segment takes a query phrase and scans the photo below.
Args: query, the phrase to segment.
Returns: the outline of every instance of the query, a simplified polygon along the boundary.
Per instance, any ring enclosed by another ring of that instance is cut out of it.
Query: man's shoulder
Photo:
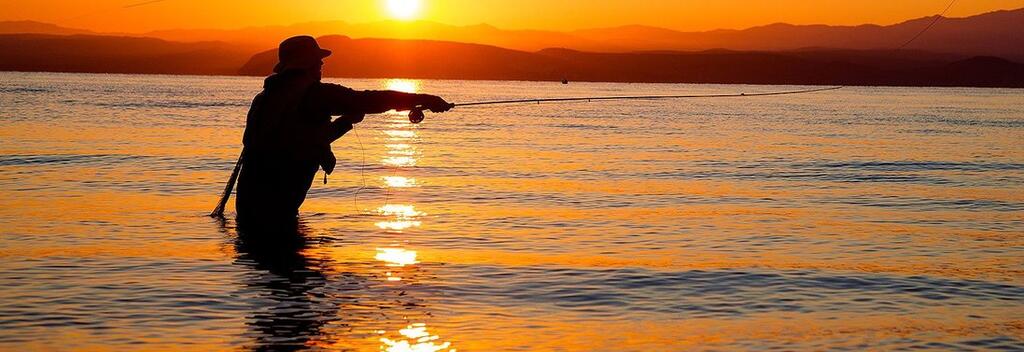
[[[287,72],[283,73],[276,73],[269,76],[264,80],[264,91],[289,90],[293,90],[307,87],[316,82],[302,75],[291,72]]]
[[[357,91],[339,84],[319,82],[313,85],[307,93],[312,95],[312,97],[333,100],[337,100],[352,97]]]
[[[347,93],[355,92],[355,90],[351,88],[339,84],[331,83],[321,82],[316,86],[320,89],[328,92],[332,92]]]

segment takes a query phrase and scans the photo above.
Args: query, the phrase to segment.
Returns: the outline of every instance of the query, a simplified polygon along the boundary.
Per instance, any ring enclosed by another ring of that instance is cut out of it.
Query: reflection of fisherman
[[[244,281],[247,292],[257,295],[261,302],[256,309],[246,315],[247,324],[252,331],[249,335],[255,339],[252,351],[297,351],[306,349],[307,343],[321,335],[324,326],[339,319],[338,304],[315,291],[326,289],[329,278],[325,275],[326,261],[307,255],[305,249],[309,248],[309,228],[293,221],[294,228],[282,231],[280,226],[239,229],[235,246],[237,257],[234,264],[247,271]]]
[[[293,221],[320,166],[328,175],[334,170],[336,160],[330,148],[330,144],[352,129],[352,125],[362,121],[364,115],[380,113],[392,110],[428,109],[435,112],[447,111],[454,106],[439,97],[423,94],[412,94],[393,91],[358,91],[339,85],[320,82],[323,60],[332,53],[320,48],[314,38],[307,36],[296,36],[283,41],[279,48],[279,62],[270,76],[265,79],[263,91],[254,98],[248,115],[243,139],[244,153],[237,189],[236,208],[240,219],[282,221]],[[331,122],[331,116],[342,116]]]

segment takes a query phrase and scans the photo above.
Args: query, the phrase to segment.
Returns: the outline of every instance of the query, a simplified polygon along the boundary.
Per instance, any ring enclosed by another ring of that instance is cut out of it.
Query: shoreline
[[[924,84],[918,85],[896,84],[865,84],[834,82],[815,82],[811,83],[789,82],[752,82],[692,81],[655,81],[623,80],[619,81],[578,79],[568,81],[572,83],[611,83],[634,84],[658,84],[733,85],[780,86],[841,86],[845,87],[926,88],[979,88],[1002,89],[1024,89],[1024,81],[1017,85],[952,85]],[[212,73],[208,74],[196,73],[178,73],[110,72],[88,71],[42,71],[0,70],[0,73],[46,73],[69,74],[120,75],[196,77],[226,77],[249,78],[262,78],[267,76],[239,74],[224,74]],[[338,76],[324,75],[323,79],[378,79],[383,80],[392,79],[455,81],[491,81],[514,82],[541,82],[560,83],[561,79],[539,80],[522,79],[466,78],[393,76]]]

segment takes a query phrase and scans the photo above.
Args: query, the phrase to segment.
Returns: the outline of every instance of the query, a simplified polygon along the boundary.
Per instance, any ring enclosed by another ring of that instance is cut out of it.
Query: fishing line
[[[483,101],[453,104],[453,107],[461,107],[482,106],[506,104],[540,103],[545,102],[601,101],[620,100],[650,100],[696,98],[718,98],[741,97],[773,96],[799,94],[835,90],[843,88],[843,86],[830,87],[790,91],[755,93],[746,93],[687,95],[651,95],[629,96],[605,96],[558,98],[544,98],[509,100]],[[366,169],[365,147],[357,130],[353,127],[361,152],[360,176],[361,180],[360,185],[354,193],[353,198],[353,205],[358,213],[358,195],[366,186],[365,167]],[[218,206],[210,216],[219,217],[223,216],[223,206],[227,201],[238,175],[242,160],[241,155],[230,178],[225,191]],[[409,111],[409,118],[411,123],[418,123],[422,121],[424,116],[423,111],[426,107],[418,106]],[[385,207],[390,199],[390,186],[387,186],[385,194]]]
[[[355,213],[360,213],[361,211],[358,206],[358,197],[362,190],[366,188],[366,178],[365,173],[366,163],[365,148],[360,136],[354,125],[352,130],[355,134],[360,148],[361,160],[360,169],[360,185],[353,194],[353,205]],[[390,186],[385,186],[385,197],[384,206],[387,207],[390,195]],[[392,176],[397,175],[397,169],[395,169]]]
[[[909,40],[902,45],[895,49],[897,51],[902,49],[917,39],[935,25],[939,20],[943,18],[944,14],[958,1],[956,0],[952,0],[946,8],[939,14],[935,17],[931,23]]]
[[[695,98],[716,98],[770,96],[799,94],[843,89],[843,85],[832,87],[789,91],[758,93],[711,94],[697,95],[651,95],[629,96],[604,96],[557,98],[544,98],[482,101],[451,104],[451,108],[495,105],[555,102],[566,102],[583,101],[587,102],[617,100],[649,100]],[[365,149],[358,131],[355,131],[356,137],[360,147],[361,154],[360,177],[360,185],[353,194],[353,206],[358,213],[358,197],[360,193],[366,186],[365,167],[366,169]],[[951,0],[944,10],[923,29],[913,37],[895,50],[900,50],[909,45],[934,26],[953,6],[958,0]],[[241,165],[241,156],[240,156],[225,192],[218,207],[210,216],[223,216],[223,205],[230,194]],[[411,123],[423,122],[425,106],[417,106],[410,110],[408,116]],[[141,6],[166,1],[164,0],[148,0],[122,6],[123,9]],[[385,207],[389,200],[391,188],[387,186],[385,196]]]
[[[63,20],[64,21],[69,21],[76,20],[95,15],[100,14],[106,14],[111,13],[117,10],[121,10],[133,8],[163,2],[168,0],[151,0],[147,1],[136,2],[129,4],[114,8],[102,9],[82,14],[74,17],[70,17]]]
[[[605,96],[583,97],[553,98],[540,98],[528,99],[506,100],[483,101],[464,103],[455,103],[453,107],[462,107],[492,105],[509,104],[541,103],[548,102],[596,101],[619,100],[648,100],[671,99],[696,98],[718,98],[768,96],[797,94],[835,90],[843,88],[841,85],[834,87],[818,88],[801,90],[758,93],[743,93],[688,95],[651,95],[629,96]]]
[[[353,206],[356,213],[360,213],[358,206],[358,195],[366,186],[365,169],[366,165],[365,150],[363,143],[361,142],[361,138],[357,130],[354,124],[352,130],[356,136],[359,146],[360,146],[361,156],[360,172],[361,184],[356,190],[353,195]]]
[[[799,94],[843,89],[843,85],[834,87],[818,88],[801,90],[757,93],[704,94],[698,95],[691,94],[685,95],[651,95],[629,96],[606,96],[584,97],[554,98],[544,98],[483,101],[452,104],[452,107],[466,107],[511,104],[517,104],[551,102],[585,102],[619,100],[647,100],[670,99],[697,98],[755,97],[760,96],[773,96]],[[408,116],[411,123],[417,124],[423,121],[425,107],[417,106],[409,111]],[[384,210],[388,206],[391,188],[389,184],[385,189]],[[361,171],[362,182],[365,187],[365,175]],[[393,175],[398,175],[396,167]],[[359,142],[362,149],[362,141]],[[365,154],[364,156],[364,167],[365,165]]]
[[[390,192],[392,188],[390,184],[387,184],[387,180],[385,180],[386,186],[385,188],[384,207],[383,209],[387,209],[390,199]],[[398,172],[399,169],[397,165],[395,165],[392,170],[391,180],[392,179],[393,179],[397,176]]]
[[[167,0],[152,0],[148,1],[144,1],[136,3],[123,6],[121,7],[124,8],[130,8],[142,6],[166,1]]]

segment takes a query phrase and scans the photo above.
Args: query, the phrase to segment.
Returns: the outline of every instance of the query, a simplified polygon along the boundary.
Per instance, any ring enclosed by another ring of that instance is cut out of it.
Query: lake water
[[[837,91],[770,97],[545,104],[455,109],[412,126],[401,113],[372,116],[334,145],[340,168],[324,186],[319,175],[301,214],[307,245],[296,248],[252,248],[236,237],[231,206],[225,224],[209,218],[238,154],[246,110],[262,84],[261,78],[9,73],[0,74],[0,350],[289,350],[301,348],[354,351],[634,351],[707,350],[1024,349],[1024,90],[997,89],[848,87]],[[441,94],[452,102],[567,96],[762,92],[806,88],[768,86],[508,82],[502,81],[332,80],[359,89],[393,89]]]

